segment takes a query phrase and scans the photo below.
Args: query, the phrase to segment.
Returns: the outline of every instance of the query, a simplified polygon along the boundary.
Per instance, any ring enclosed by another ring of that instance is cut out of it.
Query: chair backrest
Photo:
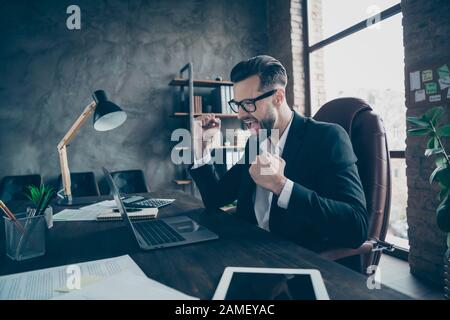
[[[355,154],[358,159],[357,164],[358,170],[365,194],[369,219],[368,234],[369,238],[374,237],[381,240],[385,239],[388,227],[390,211],[391,197],[390,159],[385,130],[382,120],[365,101],[355,98],[338,98],[327,103],[315,114],[314,119],[318,121],[334,123],[341,125],[349,134]],[[370,253],[361,256],[362,270],[366,270],[367,266],[372,265],[377,265],[380,258],[380,252]]]
[[[111,172],[111,175],[115,182],[118,187],[121,194],[144,193],[150,192],[144,175],[143,170],[126,170],[122,171]]]
[[[100,194],[98,186],[96,180],[94,172],[70,172],[71,182],[71,188],[72,196],[76,197],[95,196],[99,196]],[[59,183],[59,190],[63,189],[61,174],[58,179]]]
[[[42,177],[38,174],[34,174],[32,175],[10,176],[3,177],[0,183],[0,199],[6,203],[11,201],[22,200],[26,200],[28,199],[25,194],[27,185],[31,185],[40,186],[42,182]]]

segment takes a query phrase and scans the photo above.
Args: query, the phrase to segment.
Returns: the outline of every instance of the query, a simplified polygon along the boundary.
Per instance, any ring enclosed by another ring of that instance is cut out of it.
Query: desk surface
[[[151,251],[140,250],[131,234],[123,222],[55,222],[47,239],[47,251],[45,256],[21,262],[14,262],[5,256],[3,218],[0,227],[0,275],[9,274],[129,254],[145,273],[149,277],[188,294],[204,299],[211,299],[225,267],[229,266],[258,267],[307,268],[320,269],[331,299],[409,299],[405,295],[384,286],[380,289],[367,289],[367,278],[336,263],[327,260],[312,252],[223,212],[205,212],[201,202],[181,192],[159,193],[150,194],[156,197],[177,198],[172,205],[160,209],[159,216],[164,217],[180,214],[185,214],[217,233],[221,239],[206,242]],[[25,203],[18,203],[9,205],[17,210],[23,209]],[[63,208],[56,208],[55,213]],[[103,196],[98,199],[108,199]]]

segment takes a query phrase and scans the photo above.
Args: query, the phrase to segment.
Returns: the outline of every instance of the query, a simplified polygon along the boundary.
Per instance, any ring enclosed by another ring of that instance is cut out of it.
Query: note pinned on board
[[[441,78],[438,80],[440,87],[441,90],[444,90],[450,87],[450,76],[449,76],[445,78]]]
[[[423,71],[422,72],[422,82],[432,81],[433,79],[433,71],[431,70],[425,70]]]
[[[440,80],[441,79],[446,78],[450,76],[450,72],[449,68],[447,64],[445,64],[437,69],[437,72]]]
[[[426,96],[425,91],[426,90],[423,89],[415,91],[415,102],[421,102],[426,100]]]
[[[441,101],[441,95],[437,94],[439,95],[431,95],[429,98],[429,102],[437,102]]]
[[[438,93],[437,92],[437,83],[435,82],[425,83],[425,88],[426,94],[430,95]]]
[[[421,88],[420,73],[420,71],[415,71],[417,72],[410,72],[410,91],[412,91],[417,90]]]

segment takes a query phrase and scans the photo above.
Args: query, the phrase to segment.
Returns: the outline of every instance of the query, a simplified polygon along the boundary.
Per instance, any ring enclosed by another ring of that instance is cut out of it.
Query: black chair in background
[[[10,201],[23,200],[28,200],[25,194],[27,185],[31,185],[40,186],[42,182],[42,177],[38,174],[31,175],[9,176],[3,177],[0,183],[0,199],[6,203]]]
[[[72,196],[75,197],[96,196],[100,195],[99,189],[97,184],[94,172],[80,172],[78,173],[70,173],[71,181],[71,186]],[[62,178],[61,180],[61,174],[58,179],[59,183],[58,182],[59,187],[58,190],[63,189]]]
[[[126,170],[122,171],[111,172],[111,175],[119,189],[120,193],[124,194],[141,193],[145,193],[149,192],[149,190],[144,174],[142,170]]]

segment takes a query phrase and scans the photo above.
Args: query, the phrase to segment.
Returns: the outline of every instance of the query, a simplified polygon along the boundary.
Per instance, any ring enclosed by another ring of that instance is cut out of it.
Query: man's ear
[[[274,97],[274,103],[279,106],[285,101],[285,90],[281,88],[278,88],[276,92],[273,97]]]

